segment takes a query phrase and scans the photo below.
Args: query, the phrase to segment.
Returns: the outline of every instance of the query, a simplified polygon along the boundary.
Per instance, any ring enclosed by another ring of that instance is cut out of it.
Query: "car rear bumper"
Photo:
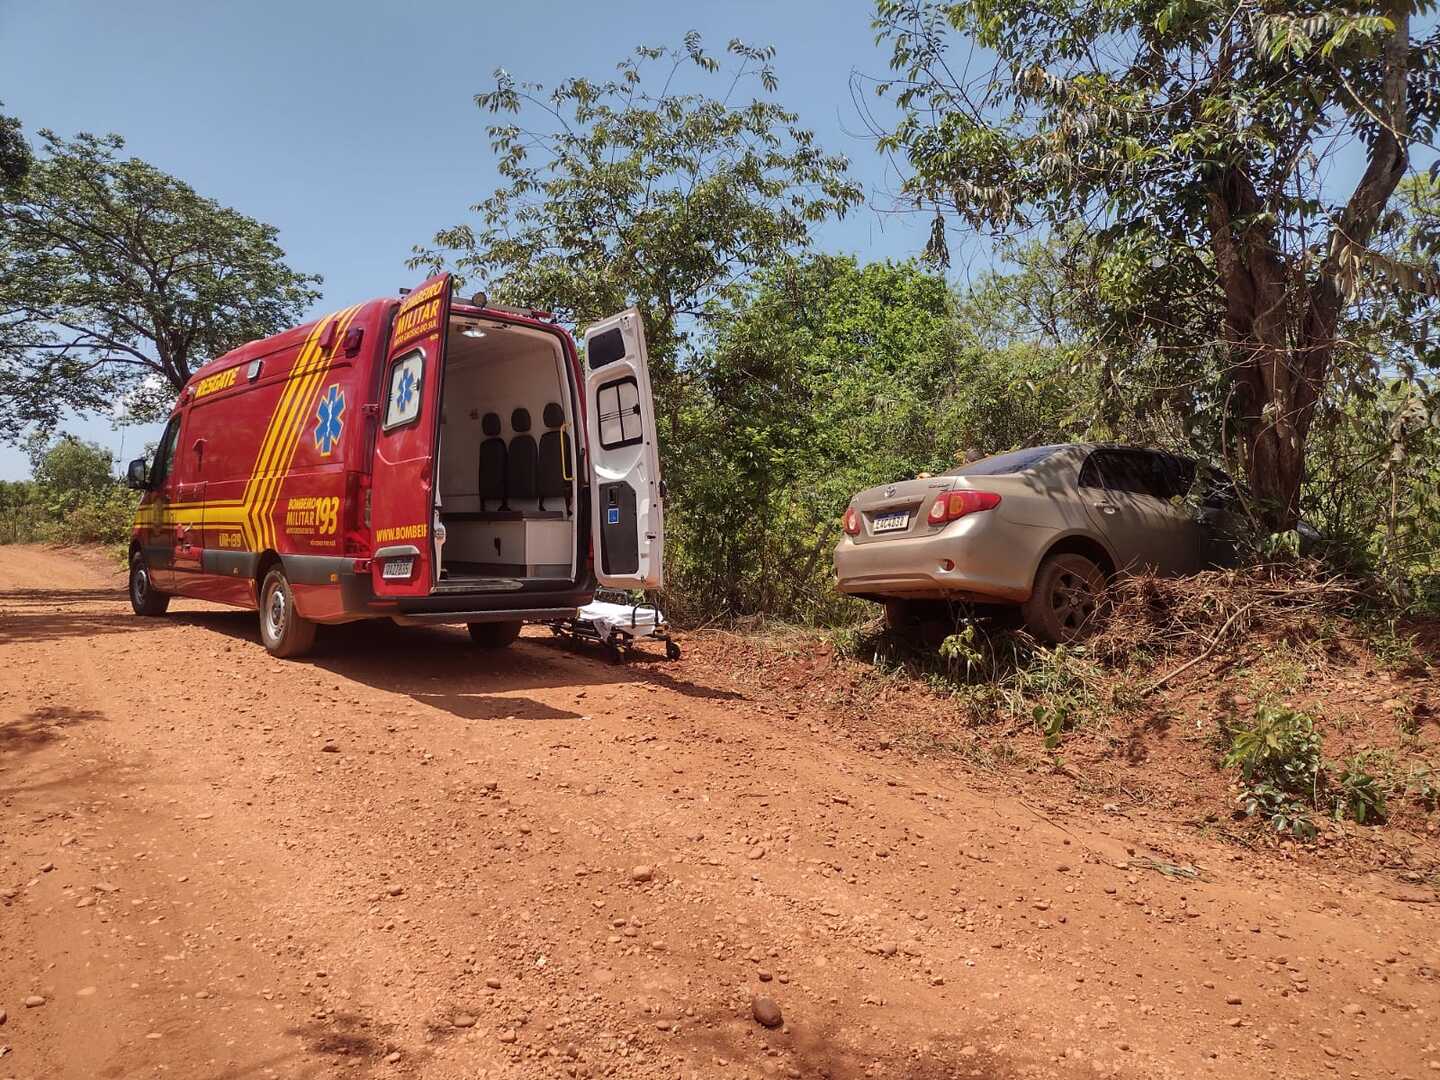
[[[837,590],[863,598],[942,598],[990,602],[1024,602],[1031,593],[1038,538],[1026,535],[1034,530],[1003,525],[997,517],[986,521],[963,519],[931,535],[858,543],[846,535],[834,551]],[[945,559],[953,563],[953,569],[944,569]]]

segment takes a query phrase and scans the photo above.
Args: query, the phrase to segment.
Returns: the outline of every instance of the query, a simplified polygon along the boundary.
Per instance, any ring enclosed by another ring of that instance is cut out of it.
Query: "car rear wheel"
[[[1046,557],[1038,570],[1032,595],[1023,606],[1024,623],[1033,635],[1051,643],[1061,643],[1075,640],[1092,630],[1104,596],[1106,582],[1104,572],[1091,560],[1075,553],[1062,553]]]
[[[138,615],[151,617],[163,615],[168,610],[169,596],[155,589],[142,553],[136,550],[130,562],[129,595],[133,611]]]
[[[892,599],[884,601],[884,617],[887,628],[898,633],[910,632],[914,630],[919,621],[919,614],[913,602],[901,599]]]
[[[261,640],[268,652],[279,658],[293,658],[305,655],[313,647],[318,625],[300,615],[296,609],[293,590],[282,569],[276,567],[267,573],[261,588],[259,615]]]
[[[886,626],[895,638],[920,648],[935,648],[956,629],[957,621],[954,605],[942,600],[910,599],[891,598],[884,602],[885,620]]]
[[[501,649],[509,646],[519,637],[523,624],[517,620],[513,622],[488,622],[467,624],[470,636],[475,645],[488,649]]]

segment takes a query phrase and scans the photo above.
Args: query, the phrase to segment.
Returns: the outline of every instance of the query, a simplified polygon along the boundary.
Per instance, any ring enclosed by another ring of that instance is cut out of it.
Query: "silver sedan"
[[[1234,486],[1224,474],[1176,455],[1144,448],[1090,444],[1063,444],[1026,449],[982,459],[942,474],[871,488],[854,496],[844,516],[844,535],[833,554],[838,588],[844,593],[884,603],[891,624],[910,621],[940,601],[1018,606],[1031,633],[1055,643],[1082,635],[1099,606],[1108,579],[1116,573],[1140,569],[1163,574],[1182,574],[1233,561]]]

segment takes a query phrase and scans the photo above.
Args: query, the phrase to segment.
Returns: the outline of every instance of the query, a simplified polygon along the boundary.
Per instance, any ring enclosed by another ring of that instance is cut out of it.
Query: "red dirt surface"
[[[723,635],[690,634],[684,659],[611,665],[532,630],[504,654],[476,652],[462,631],[362,625],[325,633],[312,660],[277,663],[258,646],[253,615],[179,601],[162,620],[131,616],[119,574],[87,553],[9,546],[0,556],[0,1077],[783,1077],[1233,1077],[1246,1075],[1420,1077],[1440,1072],[1440,904],[1429,886],[1222,843],[1178,817],[1130,803],[1113,809],[1048,777],[983,773],[955,756],[917,755],[887,735],[914,694],[833,689],[862,675],[825,655],[788,654]],[[755,994],[774,999],[784,1024],[766,1029],[751,1015]],[[1160,872],[1176,864],[1200,868],[1198,881]]]

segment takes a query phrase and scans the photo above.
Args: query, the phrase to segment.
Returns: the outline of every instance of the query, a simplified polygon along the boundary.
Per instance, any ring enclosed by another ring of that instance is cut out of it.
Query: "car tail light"
[[[859,535],[861,531],[861,518],[860,514],[853,506],[846,510],[843,520],[844,531],[849,535],[854,536]]]
[[[928,524],[936,525],[955,520],[974,512],[992,509],[1000,503],[1001,495],[991,492],[963,489],[952,491],[937,496],[928,513]]]

